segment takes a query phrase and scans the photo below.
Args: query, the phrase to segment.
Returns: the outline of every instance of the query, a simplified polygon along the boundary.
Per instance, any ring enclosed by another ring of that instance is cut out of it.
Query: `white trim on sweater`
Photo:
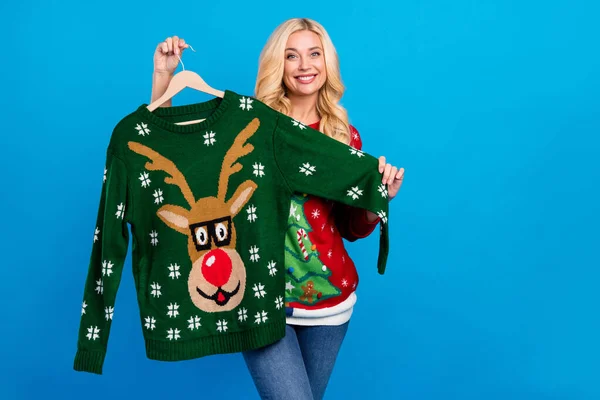
[[[297,308],[293,309],[293,315],[286,317],[286,323],[290,325],[301,325],[305,326],[322,325],[341,325],[349,320],[353,311],[353,307],[357,300],[356,292],[352,292],[346,300],[332,307],[310,310],[312,309],[301,309]]]

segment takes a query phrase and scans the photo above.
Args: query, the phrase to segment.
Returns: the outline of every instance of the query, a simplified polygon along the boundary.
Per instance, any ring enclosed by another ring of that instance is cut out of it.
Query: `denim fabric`
[[[244,359],[261,399],[266,400],[322,400],[340,348],[348,328],[349,321],[339,326],[306,326],[286,325],[286,337],[270,345],[259,349],[243,352]]]

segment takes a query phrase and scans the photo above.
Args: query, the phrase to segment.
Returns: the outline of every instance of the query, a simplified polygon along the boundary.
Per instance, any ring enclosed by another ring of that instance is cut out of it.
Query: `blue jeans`
[[[322,400],[340,348],[348,328],[349,321],[339,326],[306,326],[286,325],[286,334],[284,338],[270,345],[257,349],[243,352],[244,359],[260,396],[264,400]]]

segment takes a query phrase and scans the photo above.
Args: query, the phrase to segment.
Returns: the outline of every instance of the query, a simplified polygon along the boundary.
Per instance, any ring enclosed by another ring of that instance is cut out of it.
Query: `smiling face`
[[[317,94],[326,81],[327,77],[323,46],[318,35],[311,31],[305,30],[295,32],[289,36],[286,44],[283,81],[288,90],[288,95],[297,96],[309,96]]]

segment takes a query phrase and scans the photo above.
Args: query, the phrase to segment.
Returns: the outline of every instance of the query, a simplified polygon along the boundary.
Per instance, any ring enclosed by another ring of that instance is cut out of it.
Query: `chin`
[[[318,93],[322,86],[323,85],[312,85],[308,86],[300,86],[302,87],[294,86],[290,91],[292,95],[301,96],[309,96],[314,95]]]

